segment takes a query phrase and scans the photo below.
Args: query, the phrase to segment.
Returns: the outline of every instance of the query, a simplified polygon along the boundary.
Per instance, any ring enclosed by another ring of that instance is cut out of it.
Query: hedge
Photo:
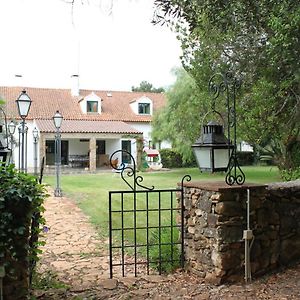
[[[44,221],[40,214],[44,211],[43,204],[44,200],[47,196],[46,191],[44,186],[38,183],[35,177],[16,171],[12,165],[6,167],[0,164],[0,267],[1,281],[3,278],[3,293],[4,299],[12,299],[16,300],[23,299],[27,299],[29,292],[29,288],[30,262],[37,261],[39,251],[37,238],[35,238],[35,242],[30,245],[30,241],[32,242],[31,236],[38,236],[41,230],[39,226],[32,228],[32,221],[34,216],[36,224],[43,224]]]

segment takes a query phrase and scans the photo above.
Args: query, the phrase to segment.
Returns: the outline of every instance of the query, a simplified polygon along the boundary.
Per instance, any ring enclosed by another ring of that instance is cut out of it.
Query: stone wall
[[[224,183],[202,183],[192,182],[184,184],[185,224],[185,254],[187,270],[203,278],[207,281],[218,284],[225,282],[244,280],[244,248],[243,232],[247,227],[247,216],[246,211],[247,189],[250,189],[250,227],[253,231],[254,237],[251,253],[251,267],[253,276],[258,276],[300,258],[300,180],[291,183],[279,184],[273,184],[269,186],[246,185],[240,186],[228,186]]]

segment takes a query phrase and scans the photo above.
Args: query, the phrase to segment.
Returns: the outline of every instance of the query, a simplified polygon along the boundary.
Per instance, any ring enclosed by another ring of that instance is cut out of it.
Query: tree
[[[132,86],[132,91],[135,92],[147,92],[160,93],[164,92],[164,88],[160,87],[161,88],[154,88],[152,84],[146,81],[142,81],[139,87],[136,87]]]
[[[295,143],[299,142],[300,126],[300,96],[299,86],[300,70],[299,66],[300,48],[299,38],[300,20],[300,7],[299,2],[291,0],[276,0],[248,1],[244,0],[224,1],[209,0],[205,1],[191,0],[156,0],[157,11],[155,22],[168,24],[177,31],[182,44],[183,53],[182,62],[184,67],[195,80],[199,87],[203,86],[203,80],[217,71],[231,71],[243,79],[243,93],[238,99],[240,137],[253,144],[260,146],[268,145],[281,169],[294,169],[298,167],[291,153],[291,149],[295,149]]]
[[[200,124],[203,118],[207,104],[207,90],[199,89],[195,81],[183,68],[173,70],[176,76],[176,81],[166,93],[167,101],[167,105],[161,110],[154,115],[153,124],[152,137],[154,141],[165,140],[171,141],[173,146],[182,156],[184,161],[191,161],[192,157],[192,153],[191,146],[199,135],[200,131]]]

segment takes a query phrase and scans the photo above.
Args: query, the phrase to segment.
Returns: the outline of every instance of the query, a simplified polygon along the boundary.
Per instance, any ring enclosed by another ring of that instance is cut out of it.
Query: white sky
[[[78,4],[74,8],[74,27],[72,21],[71,6],[62,0],[0,0],[0,85],[15,85],[39,87],[67,88],[71,87],[70,78],[71,74],[78,74],[79,64],[80,88],[87,89],[120,90],[131,90],[131,86],[138,86],[142,80],[147,80],[156,87],[167,86],[173,83],[175,79],[171,73],[172,68],[180,65],[179,57],[181,53],[180,46],[175,35],[168,28],[151,24],[151,19],[153,12],[153,0],[114,0],[113,14],[109,16],[106,12],[111,0],[76,0]],[[19,74],[23,76],[22,80],[16,81],[15,74]],[[90,3],[82,5],[82,1]],[[80,58],[78,63],[78,52]]]

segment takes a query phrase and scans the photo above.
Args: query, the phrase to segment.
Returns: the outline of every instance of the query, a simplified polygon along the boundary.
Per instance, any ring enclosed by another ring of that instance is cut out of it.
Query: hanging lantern
[[[198,140],[192,145],[193,150],[198,166],[201,171],[217,172],[226,171],[228,167],[229,160],[234,147],[227,139],[224,134],[224,130],[223,126],[216,123],[217,122],[210,121],[208,124],[203,126],[202,130],[202,134]]]

